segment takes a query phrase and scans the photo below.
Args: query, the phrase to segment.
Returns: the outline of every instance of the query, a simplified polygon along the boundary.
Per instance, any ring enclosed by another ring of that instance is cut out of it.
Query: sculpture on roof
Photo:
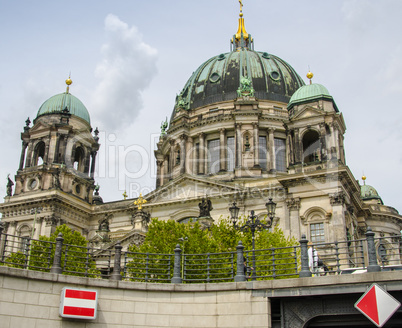
[[[249,96],[253,97],[254,95],[254,89],[253,89],[251,80],[247,77],[241,77],[240,82],[240,86],[237,90],[238,97]]]
[[[167,116],[165,121],[162,121],[161,126],[161,137],[164,137],[166,134],[166,130],[168,127]]]
[[[8,178],[7,187],[7,196],[12,196],[12,188],[14,184],[12,180],[11,180],[9,176],[11,175],[9,174],[8,173],[7,180]]]

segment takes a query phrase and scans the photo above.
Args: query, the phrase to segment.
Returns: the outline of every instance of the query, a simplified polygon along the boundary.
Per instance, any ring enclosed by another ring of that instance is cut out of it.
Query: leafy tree
[[[182,224],[172,220],[164,221],[152,219],[144,243],[139,246],[132,245],[129,250],[133,260],[127,265],[129,277],[136,280],[144,280],[144,274],[148,274],[146,280],[158,280],[162,275],[160,261],[152,262],[153,254],[172,254],[177,244],[179,244],[186,259],[186,280],[203,281],[214,278],[223,281],[234,275],[233,269],[236,265],[236,247],[240,239],[247,250],[252,250],[252,242],[251,231],[243,232],[235,229],[228,218],[220,220],[208,229],[204,229],[198,222],[191,222],[187,224]],[[297,249],[288,247],[299,245],[294,238],[286,238],[281,229],[275,228],[271,231],[264,230],[255,233],[255,244],[257,250],[265,249],[265,251],[256,251],[256,257],[258,261],[258,275],[262,276],[271,277],[278,274],[282,275],[289,274],[294,276],[296,265],[295,261]],[[173,269],[171,265],[162,270],[166,281]],[[246,224],[247,217],[239,218],[238,226]]]
[[[55,250],[55,243],[57,237],[61,232],[64,240],[63,245],[61,263],[63,270],[63,274],[70,275],[83,275],[93,277],[100,273],[96,268],[95,263],[87,249],[87,240],[78,232],[73,230],[65,224],[57,227],[55,231],[50,237],[40,236],[38,240],[34,240],[30,246],[30,251],[21,251],[10,254],[6,261],[9,266],[20,268],[28,267],[29,270],[45,271],[49,271],[53,262]]]

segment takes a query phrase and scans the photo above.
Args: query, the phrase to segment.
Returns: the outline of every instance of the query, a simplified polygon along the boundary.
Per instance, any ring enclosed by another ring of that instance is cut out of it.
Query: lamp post
[[[275,215],[276,203],[272,201],[272,197],[265,205],[268,213],[269,220],[267,224],[262,223],[255,214],[254,210],[251,211],[249,218],[243,226],[238,226],[237,223],[239,211],[240,209],[237,207],[235,201],[229,209],[234,228],[241,231],[246,232],[251,231],[252,235],[252,259],[253,267],[252,280],[256,280],[256,273],[255,268],[256,270],[255,247],[255,231],[260,231],[264,229],[268,229],[272,226],[272,222]]]
[[[36,222],[37,214],[40,214],[42,210],[42,207],[39,207],[31,209],[31,214],[34,214],[34,218],[31,235],[30,242],[30,246],[28,256],[27,268],[29,268],[30,262],[31,253],[32,247],[32,240],[34,236]]]
[[[181,259],[182,257],[182,279],[184,279],[184,260],[185,246],[185,242],[188,241],[188,237],[181,237],[180,239],[179,237],[179,242],[180,240],[183,244],[183,249]]]

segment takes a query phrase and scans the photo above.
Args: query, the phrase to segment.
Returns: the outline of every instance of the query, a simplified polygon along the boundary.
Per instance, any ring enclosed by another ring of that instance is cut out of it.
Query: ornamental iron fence
[[[93,278],[142,282],[177,283],[212,283],[253,280],[281,279],[303,277],[396,270],[402,270],[402,235],[374,237],[374,233],[368,227],[365,239],[343,241],[331,243],[319,243],[311,244],[303,235],[298,246],[251,250],[246,250],[240,241],[235,251],[231,252],[196,254],[183,254],[179,244],[170,254],[143,253],[123,251],[120,243],[101,251],[96,248],[65,244],[61,233],[54,242],[34,239],[5,234],[0,223],[0,265],[22,269]]]

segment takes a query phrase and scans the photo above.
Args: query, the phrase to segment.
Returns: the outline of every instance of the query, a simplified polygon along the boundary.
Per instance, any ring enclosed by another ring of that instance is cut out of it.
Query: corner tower
[[[45,101],[40,107],[31,127],[29,117],[26,122],[23,133],[21,133],[22,147],[19,168],[15,177],[16,184],[14,195],[36,192],[53,189],[57,189],[74,195],[81,199],[91,203],[94,186],[94,174],[96,154],[99,148],[98,139],[98,129],[94,130],[95,136],[91,135],[90,116],[83,103],[69,92],[69,86],[73,83],[69,77],[66,81],[67,87],[66,92],[54,96]]]

